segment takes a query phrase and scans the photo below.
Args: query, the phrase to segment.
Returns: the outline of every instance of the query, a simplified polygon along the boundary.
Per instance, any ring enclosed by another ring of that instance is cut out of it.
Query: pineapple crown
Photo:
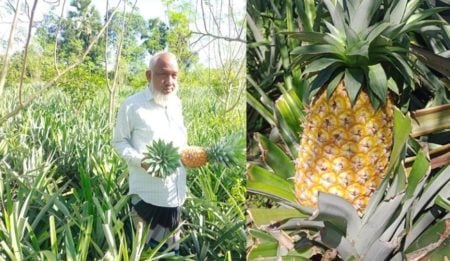
[[[388,90],[400,94],[405,87],[413,88],[414,84],[415,73],[419,73],[420,68],[416,66],[412,56],[409,51],[410,33],[426,27],[440,25],[441,21],[427,18],[446,8],[432,8],[419,11],[422,0],[334,0],[322,0],[330,15],[331,21],[324,20],[324,26],[317,32],[304,32],[288,33],[292,36],[310,44],[297,47],[292,51],[293,59],[293,66],[306,67],[302,75],[310,75],[313,79],[310,84],[306,102],[320,90],[322,86],[327,85],[327,94],[329,98],[343,78],[351,102],[353,105],[362,86],[367,86],[366,90],[375,110],[387,101]]]
[[[208,156],[209,161],[214,164],[222,164],[228,167],[234,166],[238,164],[238,160],[242,153],[243,144],[243,139],[237,134],[232,134],[221,139],[207,148]]]
[[[147,150],[144,154],[144,158],[143,162],[149,166],[147,172],[151,175],[155,177],[164,178],[171,174],[181,165],[178,150],[173,144],[172,141],[168,143],[162,140],[154,140],[151,144],[147,145]]]

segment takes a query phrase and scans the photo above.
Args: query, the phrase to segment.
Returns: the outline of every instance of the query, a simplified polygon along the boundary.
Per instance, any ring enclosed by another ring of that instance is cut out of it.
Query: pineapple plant
[[[325,31],[301,32],[293,33],[292,36],[302,40],[305,44],[292,50],[294,65],[303,68],[303,75],[310,83],[310,89],[305,99],[309,103],[306,109],[307,113],[303,123],[303,133],[297,160],[295,182],[296,198],[301,205],[316,207],[319,190],[341,196],[354,205],[359,212],[363,212],[371,196],[386,174],[392,146],[393,114],[392,96],[399,100],[404,91],[414,86],[415,63],[409,51],[409,39],[408,34],[424,26],[440,23],[435,20],[424,20],[438,10],[431,9],[422,13],[415,12],[421,1],[366,1],[346,0],[334,2],[327,0],[323,1],[331,16],[331,21],[325,21]]]
[[[182,164],[186,167],[191,168],[198,168],[208,163],[215,164],[222,164],[228,167],[233,166],[237,164],[237,159],[241,153],[241,145],[238,135],[230,135],[207,147],[195,146],[194,145],[188,146],[178,149],[170,142],[168,143],[161,140],[153,141],[147,148],[143,162],[149,165],[148,172],[158,177],[165,177],[171,174],[178,167]]]
[[[438,21],[436,13],[442,9],[429,7],[425,1],[375,1],[361,0],[313,1],[305,0],[269,6],[255,0],[248,3],[250,33],[255,35],[249,52],[257,62],[249,82],[256,91],[248,96],[248,101],[273,128],[269,136],[256,133],[255,138],[261,153],[248,164],[247,192],[271,198],[273,207],[269,209],[254,207],[249,209],[249,233],[255,244],[249,244],[248,260],[281,257],[291,260],[313,259],[334,260],[416,260],[420,258],[442,257],[449,253],[450,171],[449,161],[432,159],[434,145],[423,136],[438,131],[448,134],[450,120],[448,106],[439,107],[440,112],[429,117],[430,121],[410,116],[407,112],[414,100],[410,100],[413,90],[421,85],[434,90],[434,95],[445,91],[445,86],[411,50],[411,42],[417,44],[416,35],[436,30],[443,21]],[[258,82],[258,67],[263,68],[267,62],[270,66],[278,55],[281,61],[274,71]],[[279,40],[279,36],[269,34],[270,40],[261,40],[265,32],[277,31],[274,25],[286,27],[278,31],[290,37],[286,40]],[[434,125],[428,132],[418,131],[433,119]],[[302,32],[294,32],[295,22],[300,20]],[[271,86],[276,86],[281,95],[276,97]],[[289,47],[291,56],[287,60],[285,47]],[[449,145],[444,145],[435,150],[449,150]],[[269,96],[275,96],[275,102],[271,103]]]

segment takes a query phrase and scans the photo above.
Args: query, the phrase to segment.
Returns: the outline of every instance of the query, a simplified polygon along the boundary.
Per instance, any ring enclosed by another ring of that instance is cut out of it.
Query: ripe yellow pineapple
[[[202,147],[196,146],[189,146],[181,150],[180,157],[181,161],[183,165],[187,167],[194,168],[202,166],[207,163],[208,159],[208,154],[206,149]]]
[[[389,159],[392,143],[393,113],[393,104],[389,101],[378,110],[373,109],[366,91],[361,91],[352,108],[345,86],[342,80],[329,99],[324,91],[312,102],[312,106],[308,109],[296,167],[296,196],[301,205],[316,207],[318,192],[322,191],[341,196],[350,202],[359,210],[364,209],[368,202],[369,198],[383,179]]]
[[[357,1],[347,0],[343,2],[326,0],[322,2],[329,11],[330,17],[317,31],[292,33],[291,35],[302,40],[302,45],[293,50],[293,66],[300,65],[304,77],[309,83],[305,101],[309,103],[304,123],[304,129],[298,154],[295,179],[295,194],[298,201],[303,205],[315,207],[319,190],[341,196],[353,204],[360,213],[364,212],[370,197],[385,176],[392,146],[393,112],[393,103],[390,97],[398,98],[402,96],[405,89],[413,88],[415,67],[408,52],[409,44],[407,33],[414,31],[413,26],[400,29],[407,20],[414,12],[405,11],[405,2],[392,1],[387,8],[382,1]],[[397,15],[404,12],[405,17]],[[419,19],[426,18],[426,14]]]
[[[241,153],[242,149],[242,145],[237,135],[232,135],[225,138],[212,145],[207,147],[193,146],[188,146],[181,149],[180,155],[180,159],[183,165],[190,168],[195,168],[200,167],[204,165],[208,162],[215,164],[223,164],[227,166],[231,166],[237,164],[237,158]]]

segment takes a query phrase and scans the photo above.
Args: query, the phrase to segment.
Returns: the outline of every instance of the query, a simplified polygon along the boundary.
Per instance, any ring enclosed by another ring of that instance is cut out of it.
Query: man
[[[149,239],[148,244],[153,248],[178,226],[180,221],[181,207],[185,200],[186,194],[186,170],[181,166],[172,174],[164,179],[153,177],[145,171],[149,168],[143,162],[143,154],[146,150],[146,146],[154,140],[161,139],[168,142],[173,142],[174,146],[180,148],[187,145],[187,135],[183,120],[181,102],[176,94],[178,89],[177,80],[179,68],[174,54],[167,52],[155,53],[151,59],[149,68],[146,72],[146,76],[149,83],[146,89],[127,98],[119,109],[113,138],[113,145],[118,154],[128,163],[129,177],[129,192],[133,206],[131,214],[136,228],[150,224]],[[162,248],[172,247],[177,255],[178,245],[179,234],[177,231]]]

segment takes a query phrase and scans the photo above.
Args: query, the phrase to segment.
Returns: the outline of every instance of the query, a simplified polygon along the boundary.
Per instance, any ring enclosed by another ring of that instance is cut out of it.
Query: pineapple
[[[323,1],[330,12],[332,23],[325,22],[327,32],[309,32],[291,33],[308,44],[293,49],[294,63],[305,69],[303,73],[310,81],[310,91],[306,100],[310,100],[303,126],[303,133],[296,163],[295,194],[299,204],[316,208],[319,191],[341,196],[353,204],[361,214],[365,208],[370,197],[386,174],[392,145],[393,113],[394,106],[390,96],[401,94],[405,86],[412,88],[415,69],[408,51],[407,33],[415,29],[413,24],[427,15],[417,15],[413,20],[408,17],[414,14],[412,9],[418,5],[404,5],[405,1],[368,1],[344,0],[333,3],[329,0]],[[403,16],[396,17],[402,11]]]
[[[204,165],[208,162],[215,164],[223,164],[229,167],[237,164],[237,158],[240,152],[239,151],[241,147],[239,143],[240,141],[236,135],[231,135],[208,147],[192,146],[188,146],[182,149],[180,154],[183,165],[190,168],[195,168],[200,167]]]
[[[366,92],[362,90],[352,109],[344,84],[342,80],[328,99],[325,92],[316,97],[307,113],[303,134],[299,150],[298,161],[296,168],[296,196],[300,203],[306,206],[316,207],[318,191],[328,192],[342,197],[349,201],[359,210],[364,209],[368,202],[369,198],[378,186],[385,175],[392,144],[393,112],[392,102],[388,99],[385,106],[377,110],[373,108]]]
[[[181,161],[184,166],[191,168],[196,168],[202,166],[206,164],[208,160],[208,153],[206,149],[202,147],[198,146],[186,146],[181,152]]]
[[[188,146],[179,150],[171,143],[167,143],[161,140],[155,141],[148,145],[143,162],[144,163],[149,165],[147,172],[157,177],[163,178],[174,172],[176,168],[180,166],[180,162],[185,166],[191,168],[195,168],[203,166],[208,162],[215,164],[223,164],[228,167],[230,167],[237,164],[237,159],[239,156],[241,149],[240,141],[236,135],[232,135],[223,139],[209,147],[192,146]]]
[[[256,204],[248,209],[250,221],[247,226],[253,240],[247,256],[248,260],[262,259],[273,260],[443,260],[448,258],[449,246],[450,217],[448,203],[450,196],[450,165],[435,170],[429,161],[427,137],[416,140],[411,137],[411,118],[403,113],[408,109],[408,100],[416,79],[437,91],[440,85],[427,80],[435,76],[409,52],[409,43],[418,35],[410,32],[437,32],[436,21],[425,19],[439,10],[428,6],[429,2],[417,0],[384,1],[378,0],[325,0],[321,1],[296,1],[289,4],[279,2],[268,5],[253,1],[248,2],[249,31],[254,33],[255,42],[249,41],[247,61],[255,60],[250,80],[256,96],[249,95],[249,102],[273,128],[269,138],[257,133],[255,137],[261,152],[261,157],[248,164],[247,192],[273,199],[269,210]],[[298,21],[306,32],[287,33],[300,39],[304,45],[292,47],[293,61],[308,79],[309,90],[293,88],[290,76],[298,76],[298,68],[287,68],[283,52],[297,41],[272,38],[278,27],[287,25],[289,32]],[[280,71],[272,70],[277,54],[284,60]],[[282,95],[273,104],[270,99],[273,95],[272,86],[276,86]],[[405,166],[406,158],[416,158],[411,166]],[[284,75],[285,84],[279,84],[279,75]],[[436,125],[442,126],[442,121],[436,121]],[[300,97],[306,98],[302,104]],[[267,39],[262,38],[265,32]]]

